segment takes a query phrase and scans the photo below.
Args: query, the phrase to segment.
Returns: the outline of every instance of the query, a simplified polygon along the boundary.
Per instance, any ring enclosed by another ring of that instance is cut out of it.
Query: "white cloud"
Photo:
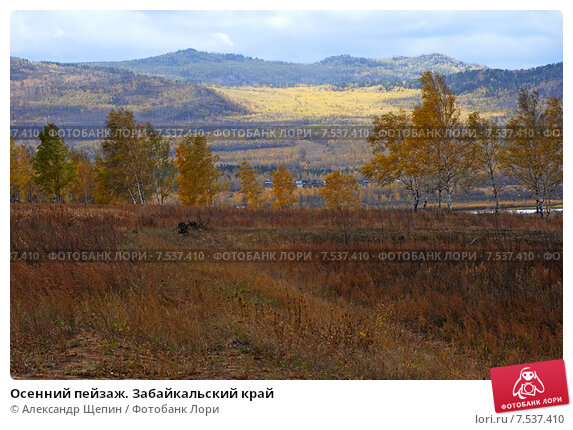
[[[73,61],[120,60],[146,57],[188,48],[217,52],[231,52],[267,59],[304,62],[315,62],[331,55],[347,54],[358,56],[381,58],[397,55],[418,55],[423,53],[438,52],[464,60],[494,67],[523,67],[562,61],[562,15],[558,12],[542,11],[226,11],[16,11],[11,14],[11,55],[36,60]]]
[[[233,47],[234,45],[233,41],[230,39],[229,35],[228,35],[224,33],[215,33],[211,35],[216,44],[219,44],[228,47]]]
[[[59,27],[57,27],[54,32],[53,36],[57,38],[59,38],[65,36],[65,32]]]
[[[287,27],[291,24],[291,22],[288,16],[284,16],[278,15],[277,16],[273,16],[268,19],[269,24],[273,27],[279,29],[283,29]]]

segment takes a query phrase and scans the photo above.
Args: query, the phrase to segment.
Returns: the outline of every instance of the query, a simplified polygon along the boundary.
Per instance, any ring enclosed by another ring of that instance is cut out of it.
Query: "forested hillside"
[[[397,108],[412,109],[419,101],[419,70],[435,69],[444,73],[449,87],[456,93],[464,115],[473,111],[502,120],[508,118],[516,107],[519,89],[523,87],[538,91],[542,98],[562,96],[563,64],[559,63],[526,70],[477,69],[442,55],[433,55],[410,58],[398,57],[388,60],[373,60],[348,56],[332,57],[311,65],[264,61],[232,54],[210,54],[187,50],[152,58],[112,64],[146,73],[154,70],[179,79],[192,75],[203,83],[193,83],[161,77],[136,74],[131,71],[108,67],[113,63],[103,63],[99,66],[32,62],[11,57],[11,121],[12,125],[56,123],[61,124],[102,125],[106,114],[113,108],[123,107],[133,111],[138,119],[164,125],[235,123],[283,123],[328,124],[369,122],[373,115]],[[277,82],[279,78],[288,83],[297,83],[276,88],[271,85],[237,85],[246,82]],[[317,81],[356,79],[345,83],[313,85],[307,83],[310,77]],[[218,80],[230,85],[208,84]],[[228,81],[232,75],[238,79],[234,82]],[[379,78],[384,75],[392,81]]]
[[[477,110],[483,113],[492,112],[494,116],[503,117],[517,107],[516,102],[520,88],[527,88],[538,92],[542,98],[553,97],[561,97],[563,93],[563,63],[555,63],[534,68],[517,70],[490,69],[486,68],[463,71],[444,75],[449,88],[459,97],[460,104],[468,110]],[[390,90],[398,86],[415,91],[420,88],[420,81],[417,77],[406,82],[388,82],[380,81],[375,84]],[[336,85],[342,89],[358,87],[372,86],[373,83],[354,82]],[[400,107],[411,108],[416,101],[415,99],[401,100]]]
[[[521,86],[535,87],[543,97],[558,96],[562,95],[563,67],[563,63],[557,63],[524,70],[509,70],[495,69],[475,70],[457,73],[448,76],[446,80],[450,88],[458,94],[474,91],[481,88],[485,88],[487,96],[493,96],[497,94],[501,91],[510,90],[518,91]]]
[[[460,101],[470,109],[482,110],[487,109],[500,111],[512,110],[516,108],[517,95],[522,87],[537,91],[542,98],[553,97],[563,97],[563,62],[524,70],[511,70],[491,69],[466,71],[446,76],[446,81],[451,89],[460,97]]]
[[[221,54],[201,52],[193,49],[187,49],[158,56],[128,61],[85,63],[89,67],[107,67],[124,69],[137,73],[164,77],[191,82],[209,83],[230,86],[253,85],[287,86],[298,85],[342,84],[352,82],[374,83],[385,82],[399,82],[417,78],[423,71],[430,70],[445,74],[471,70],[479,70],[485,67],[467,63],[439,54],[422,55],[415,57],[395,57],[387,59],[370,59],[344,55],[326,58],[322,61],[310,64],[292,63],[277,61],[267,61],[235,54]]]
[[[11,123],[16,124],[44,124],[50,122],[62,124],[102,125],[105,117],[112,108],[125,107],[135,112],[138,118],[166,124],[205,120],[212,121],[229,114],[244,114],[246,110],[214,90],[201,85],[173,81],[163,78],[138,75],[128,71],[105,68],[90,68],[83,66],[66,65],[54,63],[37,63],[11,57],[10,71],[11,111]]]

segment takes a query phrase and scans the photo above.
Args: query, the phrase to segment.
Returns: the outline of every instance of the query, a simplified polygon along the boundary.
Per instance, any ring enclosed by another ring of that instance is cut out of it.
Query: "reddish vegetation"
[[[208,262],[155,263],[11,262],[11,371],[14,378],[362,378],[465,379],[488,378],[489,367],[560,358],[562,354],[562,263],[537,259],[533,262],[331,262],[218,263]],[[160,249],[303,249],[336,251],[341,249],[513,251],[537,250],[560,251],[562,247],[562,217],[540,219],[525,215],[478,215],[463,213],[390,211],[358,209],[346,211],[213,208],[16,204],[11,207],[11,250],[43,250]],[[195,219],[207,227],[182,236],[175,233],[178,222]]]

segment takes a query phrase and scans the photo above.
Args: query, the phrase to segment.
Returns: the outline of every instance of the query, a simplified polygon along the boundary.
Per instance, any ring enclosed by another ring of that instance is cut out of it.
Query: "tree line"
[[[213,155],[205,137],[200,135],[186,135],[175,148],[175,157],[170,156],[170,141],[157,133],[150,123],[139,123],[131,111],[120,109],[109,112],[106,122],[108,132],[92,162],[85,151],[72,150],[65,142],[57,126],[53,123],[47,124],[39,135],[39,144],[35,152],[31,148],[19,145],[12,138],[10,144],[10,197],[12,202],[69,202],[111,204],[164,204],[176,190],[179,202],[190,205],[213,205],[218,194],[228,186],[221,178],[221,172],[216,166],[217,156]],[[296,203],[294,178],[283,164],[273,172],[272,206],[278,208],[290,207]],[[265,202],[262,185],[258,181],[256,171],[244,161],[239,173],[245,205],[262,206]],[[340,198],[325,194],[325,199],[339,206],[350,204]],[[355,178],[351,189],[357,191],[358,184]],[[341,173],[337,172],[331,176],[335,178]],[[355,197],[351,203],[358,204]]]
[[[442,75],[426,71],[420,79],[422,85],[421,100],[411,113],[401,110],[374,117],[372,133],[368,139],[372,148],[373,158],[361,168],[364,176],[382,184],[400,183],[411,197],[414,211],[421,205],[426,208],[430,197],[437,196],[439,208],[444,204],[451,210],[455,194],[472,187],[486,185],[492,193],[495,203],[495,211],[499,212],[499,196],[502,175],[510,178],[535,196],[537,212],[542,216],[548,210],[562,180],[563,123],[562,99],[551,97],[542,102],[536,92],[523,89],[519,92],[518,108],[513,117],[502,126],[474,111],[463,121],[453,92],[448,88]],[[72,150],[65,142],[54,123],[47,124],[39,135],[39,144],[35,152],[11,139],[10,150],[11,201],[37,202],[41,201],[116,204],[166,204],[176,192],[180,203],[191,205],[214,205],[217,198],[228,186],[216,165],[218,157],[213,154],[204,136],[188,135],[180,140],[171,157],[170,141],[155,130],[149,122],[139,123],[131,110],[110,110],[106,120],[107,133],[92,162],[85,151]],[[293,206],[297,202],[295,181],[283,163],[273,172],[270,202],[254,169],[243,160],[238,176],[243,205],[257,207],[269,204],[278,208]],[[354,175],[335,171],[324,177],[324,186],[319,191],[327,206],[334,208],[352,207],[360,205],[358,181]]]
[[[437,194],[439,208],[445,202],[448,208],[452,208],[454,193],[485,184],[491,191],[495,201],[495,212],[499,211],[498,197],[502,175],[511,178],[520,186],[532,193],[536,201],[536,212],[543,217],[544,207],[550,211],[551,201],[563,179],[563,123],[562,98],[550,97],[542,103],[537,92],[522,88],[519,93],[517,110],[505,125],[500,125],[476,112],[471,113],[464,122],[461,118],[455,95],[447,86],[442,75],[426,71],[420,78],[422,86],[421,101],[410,114],[403,110],[383,114],[374,118],[373,133],[368,137],[374,156],[361,170],[364,175],[381,183],[399,182],[411,196],[414,211],[422,202],[424,209],[431,195]]]

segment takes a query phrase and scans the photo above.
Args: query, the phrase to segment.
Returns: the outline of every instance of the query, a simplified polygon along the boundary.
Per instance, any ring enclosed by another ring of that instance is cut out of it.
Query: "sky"
[[[441,53],[463,61],[497,68],[516,69],[532,67],[563,61],[563,20],[559,11],[14,11],[11,16],[11,55],[35,61],[77,62],[84,61],[114,61],[148,57],[189,48],[210,52],[233,53],[269,60],[312,63],[330,56],[345,54],[362,57],[375,58]]]

